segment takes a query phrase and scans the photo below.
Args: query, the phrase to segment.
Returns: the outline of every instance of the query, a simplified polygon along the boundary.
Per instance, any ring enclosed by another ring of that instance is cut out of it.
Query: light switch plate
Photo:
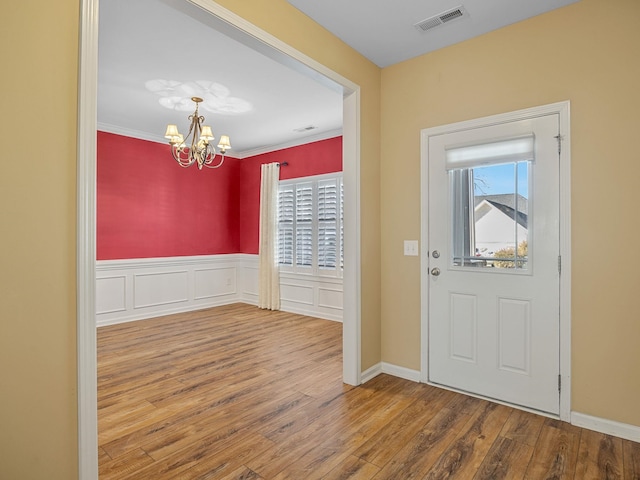
[[[404,243],[404,255],[407,256],[418,256],[419,254],[418,240],[405,240]]]

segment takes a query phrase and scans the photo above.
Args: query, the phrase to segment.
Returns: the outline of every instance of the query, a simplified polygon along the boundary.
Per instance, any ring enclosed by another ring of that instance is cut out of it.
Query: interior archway
[[[98,31],[98,0],[81,0],[80,68],[79,83],[77,198],[77,337],[79,479],[85,480],[98,478],[97,439],[97,371],[95,305],[95,256],[96,246],[95,223],[95,202],[97,105]],[[328,80],[341,86],[343,97],[343,170],[345,189],[345,260],[344,283],[343,357],[343,382],[357,386],[361,382],[360,336],[360,209],[360,150],[359,145],[360,91],[357,85],[288,45],[213,2],[202,0],[188,0],[208,13],[208,20],[223,32],[268,56],[321,82]]]

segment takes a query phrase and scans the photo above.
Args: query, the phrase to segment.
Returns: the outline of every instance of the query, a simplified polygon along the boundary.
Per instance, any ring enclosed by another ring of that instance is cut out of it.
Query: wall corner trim
[[[571,414],[571,424],[580,427],[602,433],[618,437],[635,442],[640,442],[640,426],[632,425],[619,422],[572,411]]]

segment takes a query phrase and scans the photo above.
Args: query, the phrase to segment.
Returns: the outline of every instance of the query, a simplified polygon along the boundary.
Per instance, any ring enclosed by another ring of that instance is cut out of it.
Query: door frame
[[[559,333],[560,341],[559,364],[560,380],[562,387],[560,391],[560,410],[559,419],[569,422],[571,410],[571,176],[570,101],[556,103],[429,128],[421,130],[421,303],[421,364],[420,381],[429,384],[428,373],[429,307],[428,301],[429,293],[428,269],[429,265],[428,224],[429,192],[428,173],[429,159],[428,152],[429,138],[434,136],[554,114],[559,116],[560,153],[559,178],[559,209],[561,272],[559,283],[560,308],[559,313]],[[511,405],[516,408],[527,409],[520,406]]]
[[[98,20],[99,0],[81,0],[80,12],[78,97],[77,191],[76,272],[77,278],[76,293],[77,339],[78,470],[79,480],[92,480],[98,478],[97,379],[97,352],[95,307],[96,197],[96,154],[98,58]],[[186,0],[204,9],[225,33],[268,56],[330,87],[338,88],[343,96],[343,179],[345,187],[345,251],[343,323],[343,382],[358,386],[361,382],[361,267],[360,244],[361,239],[360,162],[360,86],[259,28],[212,0]]]

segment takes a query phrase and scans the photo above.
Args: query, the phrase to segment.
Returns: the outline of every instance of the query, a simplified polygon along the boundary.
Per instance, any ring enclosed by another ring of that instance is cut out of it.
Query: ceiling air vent
[[[453,20],[466,16],[467,14],[462,6],[458,6],[458,7],[448,10],[432,17],[426,19],[414,24],[414,27],[420,31],[425,32],[442,25]]]
[[[318,127],[313,125],[309,125],[304,127],[294,129],[293,131],[300,133],[301,133],[319,128]]]

